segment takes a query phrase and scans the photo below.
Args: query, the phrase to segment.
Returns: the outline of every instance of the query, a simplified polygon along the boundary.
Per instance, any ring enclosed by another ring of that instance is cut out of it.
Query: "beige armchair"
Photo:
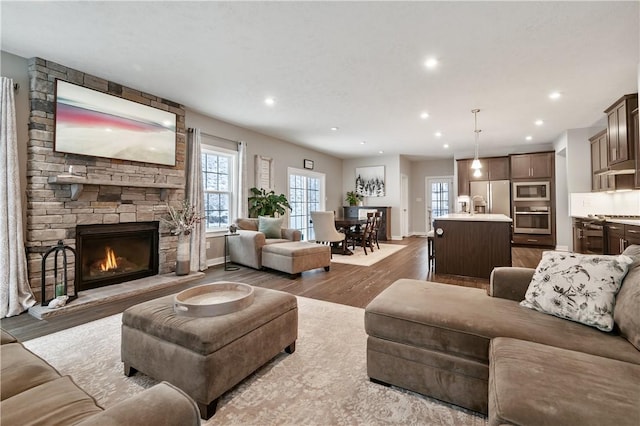
[[[339,232],[335,229],[335,215],[333,211],[314,211],[310,213],[312,218],[315,237],[315,242],[334,243],[344,242],[346,237],[345,233]]]
[[[256,269],[262,269],[262,248],[268,244],[274,244],[301,240],[301,233],[299,230],[287,228],[281,228],[279,238],[267,238],[266,235],[258,230],[259,222],[258,218],[240,218],[235,221],[235,224],[238,228],[238,236],[228,237],[228,249],[231,262],[247,266]]]

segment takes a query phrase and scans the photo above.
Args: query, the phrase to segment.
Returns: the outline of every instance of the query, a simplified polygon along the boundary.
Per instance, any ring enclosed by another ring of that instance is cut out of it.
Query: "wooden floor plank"
[[[482,288],[488,288],[488,280],[456,276],[447,276],[434,274],[429,270],[427,262],[427,239],[419,237],[413,237],[386,243],[406,245],[405,248],[369,267],[332,263],[329,273],[321,269],[305,272],[297,279],[291,279],[288,274],[270,270],[260,271],[241,266],[238,271],[225,271],[222,265],[209,268],[202,279],[178,286],[137,295],[129,298],[81,311],[58,316],[43,320],[39,320],[26,313],[1,320],[1,327],[23,341],[55,332],[84,323],[121,312],[129,307],[147,300],[175,293],[193,286],[214,281],[230,281],[241,282],[256,286],[283,291],[300,296],[363,308],[381,292],[399,278],[406,278],[435,281],[443,283]],[[513,266],[535,267],[541,258],[542,249],[513,247]]]

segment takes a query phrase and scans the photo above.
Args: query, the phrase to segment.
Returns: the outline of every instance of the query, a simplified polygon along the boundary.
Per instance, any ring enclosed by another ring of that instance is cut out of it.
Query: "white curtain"
[[[16,129],[14,90],[13,80],[1,76],[0,146],[0,232],[2,236],[0,240],[0,292],[0,318],[17,315],[34,305],[36,301],[28,282],[27,266],[23,236],[22,206],[21,201],[20,179],[18,167],[18,143]]]
[[[238,142],[238,162],[239,166],[238,179],[238,192],[239,194],[236,201],[236,210],[238,218],[244,218],[248,217],[248,192],[247,169],[247,143],[242,141]]]
[[[196,212],[203,220],[196,224],[191,234],[190,244],[191,250],[191,256],[190,271],[202,271],[207,269],[206,242],[206,225],[204,217],[204,194],[202,178],[201,153],[201,134],[200,129],[190,129],[187,141],[187,171],[186,196],[189,203],[194,206]]]

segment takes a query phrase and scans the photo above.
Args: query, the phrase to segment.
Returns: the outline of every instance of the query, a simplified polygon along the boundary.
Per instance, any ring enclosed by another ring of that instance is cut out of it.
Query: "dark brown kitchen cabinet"
[[[607,131],[606,129],[589,138],[591,145],[591,160],[592,182],[592,192],[603,191],[611,191],[623,189],[632,189],[634,184],[634,175],[630,174],[618,174],[614,175],[600,174],[608,170],[607,156],[607,149],[608,145],[607,138]]]
[[[632,111],[638,107],[638,94],[633,94],[625,95],[604,111],[607,115],[608,155],[608,165],[610,166],[624,161],[635,160],[635,146],[634,135],[632,129]]]
[[[608,223],[605,227],[605,232],[607,243],[607,254],[617,255],[622,253],[623,249],[624,237],[625,229],[624,231],[625,225],[621,224],[613,223]]]
[[[640,245],[640,226],[629,225],[625,225],[625,248],[631,245]]]
[[[640,226],[634,225],[615,223],[607,223],[606,227],[607,245],[607,254],[615,255],[620,254],[629,246],[635,244],[640,244]]]
[[[469,181],[477,181],[500,180],[509,179],[510,176],[509,171],[509,157],[502,157],[480,158],[482,168],[480,169],[481,175],[477,177],[473,177],[473,172],[470,167],[473,160],[468,160],[469,176]]]
[[[573,218],[573,234],[574,238],[573,249],[574,253],[591,254],[604,254],[605,245],[604,236],[604,229],[603,222],[598,220],[591,219]]]
[[[513,179],[548,179],[553,177],[554,165],[554,152],[544,152],[542,153],[520,154],[510,155],[511,177]]]
[[[589,139],[591,147],[591,159],[592,191],[600,191],[602,188],[602,176],[597,174],[607,167],[606,156],[607,143],[606,142],[606,128]],[[604,164],[602,163],[601,156],[601,147],[604,147]]]
[[[470,195],[470,189],[469,180],[471,172],[470,169],[471,164],[471,160],[457,160],[458,186],[458,195]]]
[[[488,159],[488,173],[487,180],[505,180],[510,178],[510,172],[509,157],[495,157]]]

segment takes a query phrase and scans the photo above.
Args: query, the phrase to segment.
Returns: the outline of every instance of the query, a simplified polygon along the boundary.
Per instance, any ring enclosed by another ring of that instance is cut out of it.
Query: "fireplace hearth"
[[[158,274],[158,266],[159,222],[144,222],[113,224],[81,225],[76,226],[76,283],[78,291],[86,290],[124,282]]]

